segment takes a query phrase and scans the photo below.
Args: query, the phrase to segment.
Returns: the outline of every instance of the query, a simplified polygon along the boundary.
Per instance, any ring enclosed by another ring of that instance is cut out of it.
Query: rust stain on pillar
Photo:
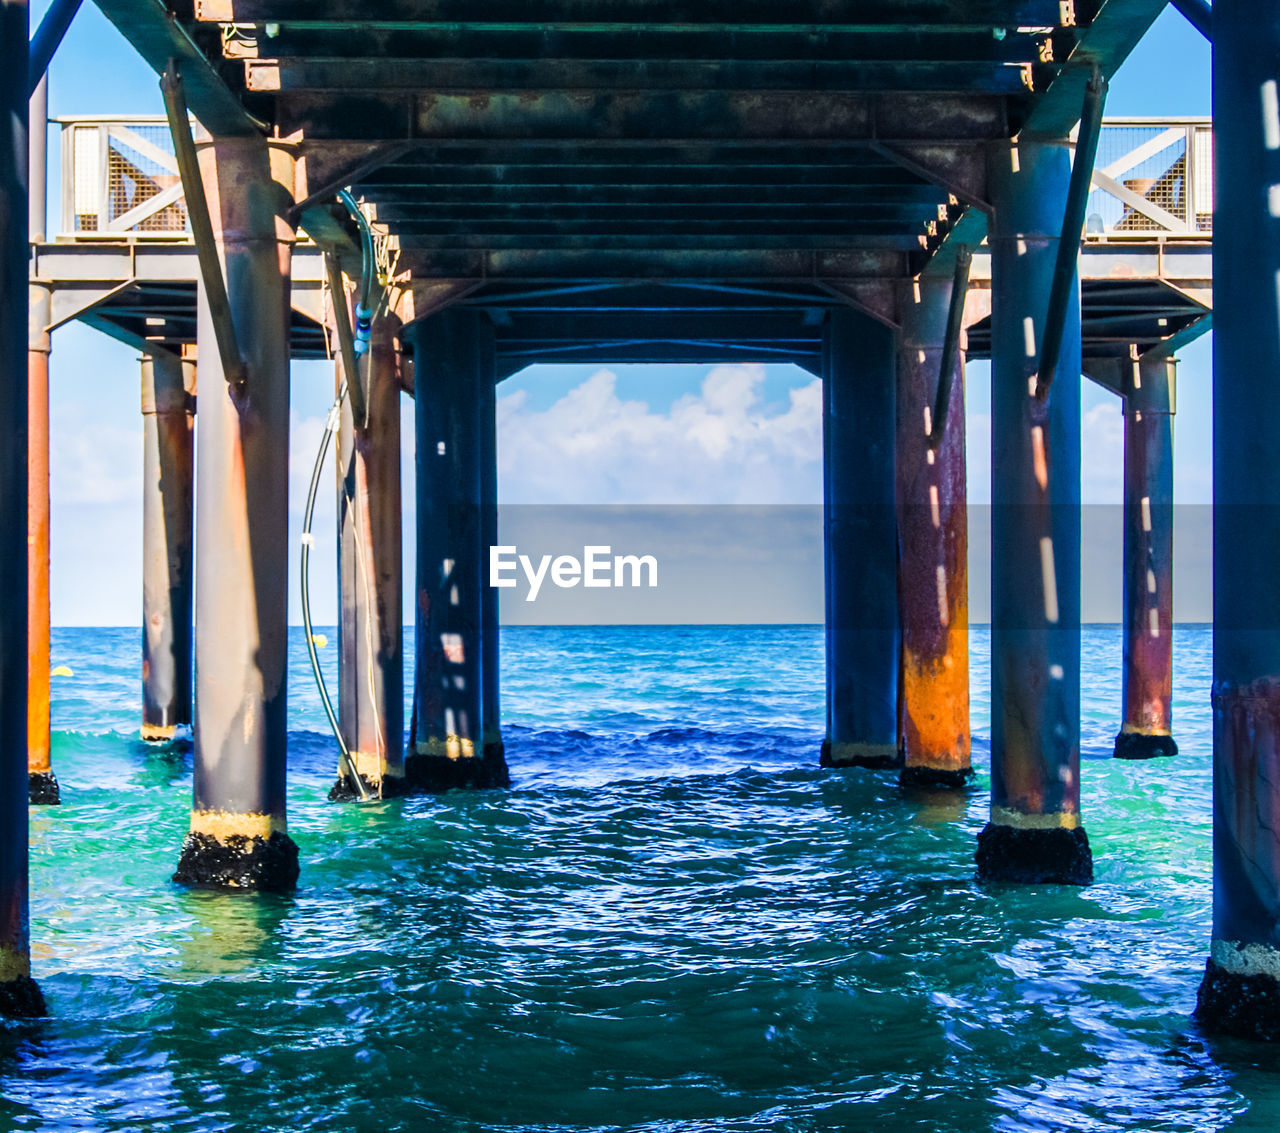
[[[958,786],[971,775],[970,758],[966,488],[963,353],[958,354],[943,436],[935,449],[930,442],[933,408],[940,375],[941,356],[952,281],[922,279],[904,285],[898,298],[902,325],[897,372],[897,483],[900,545],[899,596],[902,625],[900,723],[904,755],[903,782],[931,786]]]
[[[36,804],[57,804],[60,800],[59,788],[51,763],[50,668],[50,505],[49,482],[49,367],[52,338],[47,328],[51,320],[51,286],[35,283],[29,287],[28,344],[28,477],[27,522],[28,571],[27,590],[28,643],[27,734],[29,801]]]
[[[1171,735],[1173,583],[1172,423],[1174,407],[1174,360],[1152,354],[1133,362],[1125,383],[1123,649],[1122,698],[1124,715],[1114,750],[1115,757],[1134,759],[1176,755],[1178,748]]]

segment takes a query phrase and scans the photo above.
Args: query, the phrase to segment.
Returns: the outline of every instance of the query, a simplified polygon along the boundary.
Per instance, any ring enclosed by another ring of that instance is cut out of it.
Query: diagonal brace
[[[31,40],[29,47],[28,80],[29,85],[28,96],[32,95],[46,72],[55,54],[81,5],[82,0],[52,0]]]
[[[972,253],[967,245],[957,246],[953,287],[951,292],[941,354],[940,370],[931,422],[931,429],[928,439],[929,448],[937,450],[944,437],[959,347],[959,342],[968,288]]]
[[[1099,138],[1108,80],[1096,69],[1086,86],[1077,144],[1068,187],[1066,206],[1051,286],[1035,391],[1037,400],[1045,400],[1056,374],[1062,343],[1067,307],[1076,282],[1081,236]]]
[[[199,169],[182,82],[177,60],[171,59],[160,83],[194,240],[201,277],[205,289],[218,350],[225,378],[235,390],[242,391],[246,384],[247,372],[237,341],[226,287],[216,246],[208,203]]]
[[[1173,6],[1208,40],[1212,43],[1212,12],[1211,5],[1204,0],[1171,0]]]
[[[351,405],[354,426],[358,429],[364,429],[368,423],[366,399],[355,346],[347,295],[336,253],[327,250],[324,260],[333,310],[335,327],[340,349],[347,392]]]

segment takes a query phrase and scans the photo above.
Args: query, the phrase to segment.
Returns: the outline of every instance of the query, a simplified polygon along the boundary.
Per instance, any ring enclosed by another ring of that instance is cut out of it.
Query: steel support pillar
[[[154,742],[172,741],[177,729],[192,724],[193,462],[193,423],[196,371],[195,358],[159,351],[141,357],[141,410],[143,418],[143,525],[142,740]]]
[[[350,399],[345,400],[337,440],[340,611],[338,629],[340,726],[358,773],[376,796],[389,797],[405,793],[404,752],[401,481],[400,382],[397,347],[398,319],[384,313],[373,320],[366,370],[368,423],[355,428]],[[341,773],[330,797],[348,799],[356,795]],[[338,382],[342,381],[342,360],[338,357]]]
[[[824,536],[825,540],[827,735],[821,751],[821,766],[896,766],[900,761],[898,737],[899,631],[897,581],[898,538],[895,508],[895,332],[858,311],[836,309],[829,315],[824,334],[823,412],[824,438]]]
[[[1137,759],[1176,755],[1178,750],[1170,732],[1173,664],[1172,633],[1173,507],[1173,429],[1175,360],[1152,351],[1134,363],[1126,383],[1124,447],[1124,530],[1122,724],[1113,749],[1117,758]]]
[[[1213,407],[1214,683],[1214,881],[1212,945],[1196,1014],[1211,1031],[1280,1042],[1280,581],[1275,570],[1280,554],[1280,418],[1270,411],[1280,360],[1280,315],[1276,282],[1280,272],[1280,228],[1273,187],[1280,183],[1280,105],[1274,61],[1280,50],[1280,26],[1272,3],[1255,0],[1213,5],[1213,89],[1216,173],[1214,261],[1215,302]]]
[[[970,756],[967,572],[967,531],[963,354],[958,352],[942,438],[935,448],[930,441],[953,280],[923,277],[903,286],[898,300],[902,323],[897,365],[897,424],[896,455],[900,552],[899,600],[902,631],[900,729],[904,760],[902,782],[924,786],[960,787],[971,775]]]
[[[989,236],[992,253],[992,792],[990,820],[978,839],[978,876],[994,880],[1088,884],[1092,878],[1092,858],[1079,809],[1080,591],[1080,324],[1078,283],[1069,292],[1056,380],[1043,400],[1034,391],[1070,173],[1067,145],[1032,141],[992,147],[989,176],[995,213]]]
[[[490,576],[490,548],[498,544],[498,498],[496,382],[486,381],[481,384],[481,457],[480,478],[481,500],[481,543],[484,584],[482,599],[482,662],[484,741],[486,759],[505,764],[505,749],[500,728],[500,614],[499,591]]]
[[[0,240],[0,592],[13,598],[27,591],[27,547],[26,543],[28,382],[26,349],[28,320],[27,76],[28,10],[23,0],[6,0],[0,6],[0,93],[8,126],[0,135]],[[28,784],[26,751],[27,655],[27,607],[22,601],[0,603],[0,1014],[36,1017],[44,1012],[42,996],[30,976],[28,897]]]
[[[286,742],[286,617],[287,613],[290,265],[294,233],[286,217],[294,195],[294,156],[282,143],[222,138],[201,146],[200,162],[244,367],[244,385],[227,383],[206,292],[201,285],[197,330],[203,390],[197,422],[195,715],[194,738],[194,806],[175,881],[228,887],[288,890],[298,878],[297,848],[286,833],[285,794]]]
[[[28,391],[27,594],[27,756],[29,801],[34,804],[58,804],[61,798],[51,760],[50,673],[50,502],[49,479],[49,369],[51,346],[50,334],[52,286],[35,282],[29,286],[28,315]]]
[[[406,777],[415,789],[435,791],[458,787],[494,787],[510,785],[501,748],[485,749],[483,644],[485,561],[488,553],[483,549],[482,488],[484,389],[495,382],[493,329],[486,316],[477,312],[449,310],[415,323],[406,331],[414,352],[417,453],[417,490],[416,719]]]

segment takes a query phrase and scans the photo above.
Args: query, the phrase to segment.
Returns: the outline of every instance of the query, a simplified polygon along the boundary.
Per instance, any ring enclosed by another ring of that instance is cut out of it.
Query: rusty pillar
[[[483,388],[495,381],[492,325],[482,313],[450,309],[413,324],[406,332],[414,351],[417,452],[417,600],[416,607],[415,732],[407,765],[408,781],[417,789],[434,791],[457,787],[509,786],[508,770],[500,751],[485,752],[482,639],[484,566],[481,496]]]
[[[1271,410],[1275,377],[1280,370],[1280,322],[1277,318],[1277,274],[1280,270],[1280,226],[1272,187],[1280,183],[1280,104],[1275,63],[1280,47],[1280,26],[1272,3],[1243,0],[1212,6],[1216,185],[1214,245],[1215,298],[1213,356],[1213,677],[1214,767],[1212,944],[1196,1012],[1201,1024],[1214,1032],[1280,1042],[1280,586],[1276,565],[1280,558],[1280,420]]]
[[[142,740],[154,742],[172,741],[177,729],[192,724],[193,453],[196,365],[193,351],[181,357],[162,350],[141,358],[141,409],[143,417],[143,526]]]
[[[200,161],[244,370],[243,385],[227,382],[205,289],[200,290],[198,336],[203,388],[197,430],[194,806],[175,881],[227,887],[288,890],[297,882],[297,848],[287,834],[285,810],[289,400],[289,279],[294,232],[286,216],[294,195],[295,160],[289,147],[257,138],[217,139],[201,146]]]
[[[897,428],[896,451],[899,522],[899,598],[902,635],[900,712],[904,783],[948,787],[961,786],[972,774],[970,763],[965,436],[963,354],[958,352],[942,437],[936,447],[929,441],[953,281],[923,277],[904,285],[898,300],[902,326],[898,355]]]
[[[1137,759],[1177,755],[1178,748],[1170,733],[1173,663],[1172,635],[1173,507],[1173,415],[1175,407],[1175,360],[1153,351],[1132,364],[1125,395],[1124,490],[1123,668],[1122,679],[1123,721],[1113,749],[1117,758]]]
[[[897,600],[897,529],[895,509],[895,334],[890,328],[854,310],[834,309],[829,316],[824,338],[823,412],[824,432],[824,539],[826,590],[827,735],[821,753],[822,766],[896,766],[900,760],[898,737],[899,630]]]
[[[374,794],[389,797],[405,793],[404,754],[401,483],[400,478],[400,383],[397,336],[400,322],[392,314],[375,316],[365,368],[368,422],[356,428],[349,398],[344,401],[337,441],[339,596],[339,719],[345,741],[359,773]],[[340,773],[331,798],[355,798],[349,783]],[[338,382],[342,382],[342,360],[338,355]]]
[[[484,574],[482,621],[482,675],[483,683],[484,743],[486,759],[505,763],[505,750],[500,727],[500,640],[499,593],[490,576],[490,548],[498,544],[496,381],[486,381],[481,384],[481,465],[480,470],[482,567]]]
[[[34,804],[58,804],[61,792],[51,764],[50,682],[50,501],[49,478],[49,369],[51,346],[50,334],[52,286],[33,282],[29,287],[28,312],[28,432],[27,553],[27,757],[29,801]]]
[[[995,210],[989,236],[992,253],[992,791],[990,820],[978,839],[978,876],[993,880],[1087,884],[1092,880],[1092,858],[1079,810],[1080,566],[1080,338],[1078,282],[1069,292],[1056,379],[1046,397],[1036,397],[1037,376],[1070,172],[1067,144],[1033,141],[993,146],[989,174]]]
[[[8,126],[0,135],[0,241],[0,547],[0,592],[12,598],[27,591],[27,414],[28,240],[27,155],[28,91],[27,81],[28,9],[24,0],[8,0],[0,6],[0,92]],[[10,600],[0,606],[0,782],[0,1014],[33,1017],[45,1013],[40,990],[31,979],[28,904],[28,795],[26,737],[27,669],[27,610],[24,603]]]

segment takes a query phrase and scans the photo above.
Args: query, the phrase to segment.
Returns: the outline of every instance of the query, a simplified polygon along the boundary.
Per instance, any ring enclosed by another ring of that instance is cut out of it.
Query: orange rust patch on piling
[[[49,402],[48,398],[49,354],[47,349],[31,349],[28,353],[29,398],[28,403],[29,448],[28,453],[28,681],[27,714],[28,770],[34,776],[51,772],[50,712],[50,603],[49,580],[50,551],[49,456]]]

